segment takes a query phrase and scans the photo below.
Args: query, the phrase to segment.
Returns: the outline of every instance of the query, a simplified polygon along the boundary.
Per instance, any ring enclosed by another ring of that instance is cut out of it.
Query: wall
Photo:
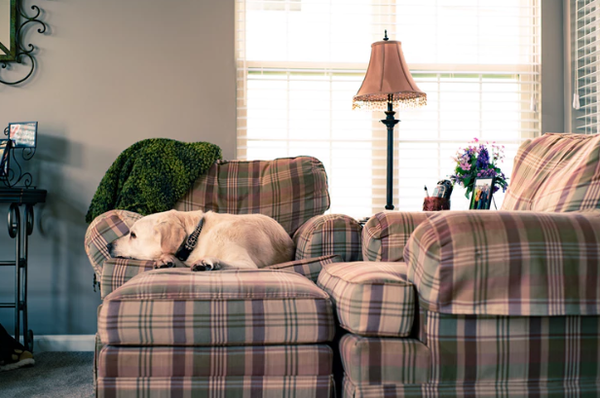
[[[121,151],[138,140],[151,137],[165,137],[188,141],[209,141],[221,146],[225,158],[235,157],[235,71],[234,48],[234,0],[173,0],[169,1],[121,0],[86,1],[82,0],[27,0],[26,5],[37,4],[44,10],[44,18],[50,29],[45,36],[30,30],[26,39],[38,47],[39,70],[30,81],[17,87],[0,86],[0,127],[14,121],[39,120],[38,150],[31,164],[37,186],[48,190],[47,204],[36,207],[36,227],[30,241],[29,288],[29,324],[35,334],[91,334],[96,332],[96,309],[101,300],[92,288],[92,270],[84,251],[83,241],[86,228],[84,217],[91,199],[103,174]],[[13,254],[14,244],[6,230],[6,206],[0,206],[0,260]],[[14,268],[0,268],[0,302],[13,301]],[[0,308],[0,323],[13,332],[13,310]]]

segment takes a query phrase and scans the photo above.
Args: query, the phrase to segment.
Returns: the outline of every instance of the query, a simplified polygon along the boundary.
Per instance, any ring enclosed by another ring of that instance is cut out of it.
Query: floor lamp
[[[358,92],[353,98],[353,109],[384,110],[387,117],[380,121],[387,126],[387,189],[385,210],[393,210],[393,128],[400,121],[394,118],[394,107],[411,108],[424,106],[427,102],[427,95],[418,88],[410,72],[401,48],[401,42],[388,40],[387,31],[383,40],[372,44],[371,57],[364,80]]]

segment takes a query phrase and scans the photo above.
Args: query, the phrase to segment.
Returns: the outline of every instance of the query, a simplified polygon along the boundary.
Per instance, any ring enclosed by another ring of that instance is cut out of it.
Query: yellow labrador
[[[128,234],[116,240],[110,249],[112,256],[133,258],[143,260],[157,260],[157,267],[186,266],[190,267],[195,271],[244,268],[259,268],[292,260],[294,252],[294,243],[283,227],[270,217],[258,214],[244,215],[237,215],[198,211],[184,212],[172,210],[150,215],[137,220],[132,226]]]

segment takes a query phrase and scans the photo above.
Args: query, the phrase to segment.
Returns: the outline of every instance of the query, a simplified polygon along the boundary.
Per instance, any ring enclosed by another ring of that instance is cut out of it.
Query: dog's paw
[[[155,263],[155,269],[164,268],[171,268],[176,267],[176,260],[174,256],[172,255],[167,254],[163,254]]]
[[[204,259],[197,263],[191,266],[191,270],[196,272],[203,271],[213,271],[221,269],[221,266],[219,261],[215,259],[207,258],[209,259]]]

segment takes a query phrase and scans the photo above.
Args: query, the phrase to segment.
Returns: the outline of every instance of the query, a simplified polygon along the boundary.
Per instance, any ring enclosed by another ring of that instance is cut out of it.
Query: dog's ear
[[[205,213],[201,211],[193,211],[189,212],[179,211],[174,211],[173,214],[179,221],[183,226],[185,230],[190,232],[194,230],[197,226],[200,219],[203,215]]]
[[[160,242],[162,253],[169,254],[175,254],[178,249],[183,241],[187,236],[187,235],[183,227],[178,223],[164,222],[157,225],[156,227],[159,231],[160,235]]]

